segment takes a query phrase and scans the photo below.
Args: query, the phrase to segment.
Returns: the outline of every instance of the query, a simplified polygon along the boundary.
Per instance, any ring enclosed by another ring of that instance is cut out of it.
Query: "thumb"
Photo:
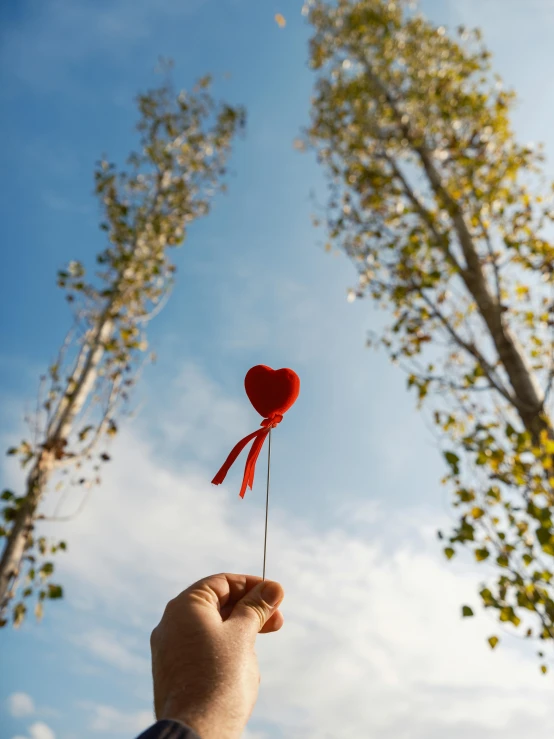
[[[239,624],[248,630],[254,637],[264,626],[284,598],[284,590],[278,582],[265,580],[258,583],[237,603],[228,619],[227,623]]]

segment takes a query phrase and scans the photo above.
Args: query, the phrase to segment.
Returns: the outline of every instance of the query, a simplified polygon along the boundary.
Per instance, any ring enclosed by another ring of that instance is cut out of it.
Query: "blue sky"
[[[6,446],[18,440],[25,404],[32,404],[39,374],[51,360],[70,320],[55,280],[56,270],[73,257],[90,264],[103,245],[92,187],[92,165],[103,152],[120,161],[134,145],[134,94],[156,82],[153,70],[160,55],[175,59],[174,84],[185,87],[207,72],[214,74],[217,95],[248,108],[247,135],[235,145],[228,195],[219,197],[209,218],[194,225],[183,248],[176,253],[177,285],[169,303],[151,325],[149,339],[158,356],[134,397],[140,412],[125,425],[103,483],[76,522],[44,529],[69,541],[69,552],[58,561],[67,599],[50,605],[40,626],[31,619],[21,630],[0,632],[0,739],[77,739],[133,737],[152,721],[148,636],[168,599],[199,577],[222,570],[260,572],[263,541],[263,494],[259,483],[242,501],[237,497],[241,464],[218,489],[208,483],[235,441],[260,423],[242,392],[243,374],[255,363],[293,367],[302,379],[301,397],[274,436],[268,574],[286,587],[283,631],[259,639],[262,692],[244,739],[352,737],[515,739],[525,732],[541,739],[553,733],[552,678],[541,678],[532,654],[503,632],[503,649],[491,654],[485,638],[498,630],[488,613],[462,623],[459,606],[468,601],[477,607],[476,586],[486,572],[470,563],[445,564],[434,531],[449,519],[448,503],[440,486],[441,459],[400,373],[364,345],[366,332],[383,321],[366,302],[346,303],[347,288],[355,282],[354,270],[342,255],[326,254],[311,223],[310,190],[322,191],[322,178],[311,156],[294,151],[293,141],[307,121],[313,78],[306,65],[308,30],[294,0],[11,0],[0,7],[1,204],[4,244],[0,289],[4,318],[0,358],[2,438]],[[554,12],[548,0],[427,1],[423,9],[440,23],[480,25],[495,56],[495,67],[521,96],[514,124],[523,141],[544,141],[553,177],[552,83]],[[4,484],[18,485],[19,470],[2,461]],[[272,18],[278,11],[288,19],[282,30]]]

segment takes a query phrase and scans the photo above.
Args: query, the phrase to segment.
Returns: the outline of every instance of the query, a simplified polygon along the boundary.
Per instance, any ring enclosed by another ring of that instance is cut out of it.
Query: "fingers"
[[[281,611],[277,610],[268,620],[260,631],[259,633],[271,633],[280,629],[284,622],[284,617]],[[231,614],[234,606],[234,604],[228,604],[223,608],[221,610],[221,615],[222,621],[226,621]]]
[[[235,610],[253,619],[257,616],[258,628],[258,633],[269,633],[280,629],[284,621],[282,614],[275,610],[285,595],[281,585],[272,581],[266,581],[264,585],[271,584],[277,593],[272,603],[265,602],[262,593],[262,578],[258,576],[229,573],[220,573],[203,578],[190,586],[168,604],[168,607],[186,608],[199,606],[203,609],[207,607],[222,621],[227,621]]]
[[[259,581],[234,607],[226,623],[226,628],[232,628],[236,627],[254,638],[263,628],[276,611],[284,597],[284,590],[278,582],[267,580],[263,582]]]
[[[266,633],[270,633],[278,631],[284,624],[284,618],[282,613],[279,609],[273,613],[268,620],[262,628],[259,633],[265,634]]]
[[[236,603],[258,583],[263,579],[258,576],[228,573],[220,573],[203,578],[187,588],[181,595],[185,596],[193,592],[200,591],[209,591],[213,596],[214,605],[220,610],[228,604],[234,605]]]

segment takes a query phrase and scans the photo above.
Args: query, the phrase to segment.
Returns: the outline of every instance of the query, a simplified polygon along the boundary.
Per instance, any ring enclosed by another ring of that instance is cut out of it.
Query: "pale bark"
[[[544,397],[517,339],[503,319],[502,305],[491,293],[474,240],[467,226],[461,206],[450,194],[445,186],[429,152],[422,143],[425,139],[421,133],[414,131],[411,121],[399,107],[396,100],[378,76],[367,64],[367,74],[375,88],[382,94],[394,113],[398,126],[418,156],[435,196],[450,213],[454,229],[465,259],[465,265],[461,265],[460,276],[476,303],[511,385],[514,405],[525,427],[536,439],[541,430],[552,428],[543,413]]]
[[[0,616],[11,599],[11,588],[18,576],[28,540],[33,530],[36,513],[43,491],[54,467],[55,455],[54,451],[42,451],[36,461],[27,479],[26,496],[18,511],[10,532],[7,538],[0,563]]]
[[[441,178],[428,153],[421,147],[417,147],[417,151],[436,196],[441,199],[450,211],[453,223],[466,263],[460,274],[465,285],[475,300],[480,314],[485,323],[503,366],[509,378],[518,412],[527,429],[533,432],[547,426],[539,418],[543,405],[543,397],[516,337],[503,320],[502,307],[492,295],[482,268],[482,262],[475,245],[474,240],[466,224],[461,207],[449,194],[443,184]]]
[[[114,323],[110,316],[111,304],[101,315],[91,343],[85,343],[77,358],[74,370],[68,382],[68,390],[62,397],[50,423],[42,448],[27,478],[26,495],[18,510],[6,539],[0,563],[0,615],[3,611],[11,598],[11,588],[19,573],[26,546],[33,529],[37,510],[48,484],[49,480],[59,461],[75,420],[93,389],[98,375],[98,368],[104,355],[106,343],[114,332]]]

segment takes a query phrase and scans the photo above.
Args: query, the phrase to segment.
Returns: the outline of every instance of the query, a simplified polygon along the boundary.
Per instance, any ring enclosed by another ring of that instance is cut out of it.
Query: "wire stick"
[[[270,478],[271,445],[271,427],[268,436],[268,459],[267,476],[266,499],[265,525],[264,542],[263,569],[263,580],[265,580],[266,562],[267,528],[268,530],[268,504],[269,500]]]

